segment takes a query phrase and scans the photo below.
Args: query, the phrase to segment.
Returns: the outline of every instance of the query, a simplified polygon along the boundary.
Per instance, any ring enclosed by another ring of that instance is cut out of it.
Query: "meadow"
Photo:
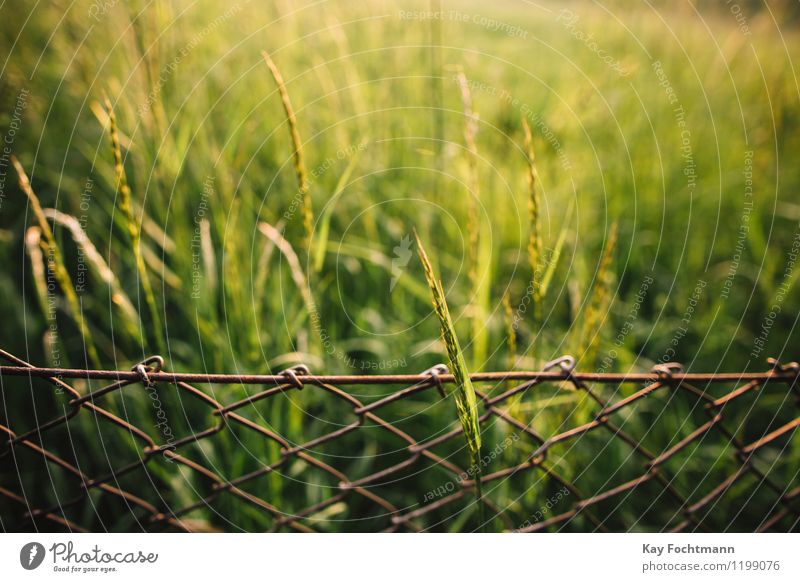
[[[799,220],[800,87],[794,66],[800,47],[794,11],[788,4],[756,5],[645,3],[412,2],[196,2],[181,4],[106,1],[36,4],[9,2],[1,8],[4,57],[0,78],[3,142],[0,190],[0,347],[42,366],[126,369],[153,353],[163,356],[167,370],[269,374],[300,363],[319,373],[417,373],[449,360],[415,243],[415,228],[439,274],[469,372],[538,369],[550,359],[570,353],[584,372],[644,371],[673,360],[694,371],[762,371],[768,358],[797,359]],[[261,412],[274,429],[300,442],[326,431],[310,420],[338,413],[305,393]],[[512,406],[554,431],[571,415],[588,419],[581,394],[565,390],[532,394]],[[234,475],[278,454],[277,448],[245,436],[204,445],[201,452]],[[490,491],[498,504],[513,498],[519,524],[549,495],[540,481]],[[309,480],[291,489],[273,474],[266,479],[270,497],[292,503],[320,496],[324,485]],[[431,415],[429,401],[404,411],[419,416],[417,430],[439,430],[457,424],[454,404]],[[192,499],[190,479],[163,466],[160,475],[178,500]],[[146,394],[121,394],[113,406],[134,415],[150,415]],[[381,444],[359,442],[330,454],[364,464]],[[678,405],[660,433],[668,442],[685,436]],[[11,157],[15,155],[43,209],[38,215],[19,182]],[[777,469],[790,479],[800,451],[796,436]],[[4,391],[5,419],[26,409],[27,397]],[[232,529],[264,529],[264,517],[254,511],[239,515]],[[697,470],[717,463],[724,450],[696,450]],[[441,480],[427,476],[419,491],[397,502],[415,503]],[[233,402],[247,391],[236,386],[214,388],[216,396]],[[81,446],[98,448],[87,421]],[[211,512],[196,519],[224,529]],[[632,426],[647,426],[646,408]],[[112,528],[132,527],[123,517]]]

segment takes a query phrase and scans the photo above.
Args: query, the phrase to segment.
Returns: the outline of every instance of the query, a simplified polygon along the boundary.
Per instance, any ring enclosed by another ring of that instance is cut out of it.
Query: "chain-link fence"
[[[234,375],[170,373],[163,370],[161,357],[153,357],[127,371],[38,368],[0,349],[7,366],[0,367],[3,400],[0,499],[2,527],[7,531],[200,531],[469,531],[481,528],[496,531],[796,531],[800,520],[800,469],[798,365],[773,362],[767,372],[688,374],[677,364],[667,364],[639,374],[579,373],[569,355],[549,363],[541,372],[474,373],[484,445],[481,468],[467,466],[463,436],[447,391],[454,378],[440,365],[418,375],[317,376],[301,365],[274,375]],[[475,478],[482,479],[483,497],[475,501]]]

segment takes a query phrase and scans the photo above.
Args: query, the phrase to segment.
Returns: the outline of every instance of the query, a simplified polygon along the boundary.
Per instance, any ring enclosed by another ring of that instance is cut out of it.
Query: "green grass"
[[[391,372],[419,372],[447,358],[420,265],[406,255],[414,224],[435,259],[469,370],[525,369],[571,350],[583,371],[645,370],[667,357],[696,370],[764,369],[766,355],[798,358],[796,269],[784,277],[787,254],[798,228],[800,105],[790,63],[800,54],[798,33],[786,24],[778,36],[767,12],[752,12],[748,38],[726,10],[704,12],[704,21],[666,2],[656,10],[619,3],[568,6],[582,17],[576,26],[622,63],[626,77],[611,69],[559,20],[560,4],[520,8],[517,3],[464,0],[445,8],[518,26],[525,36],[509,36],[468,19],[418,20],[402,17],[395,2],[224,4],[202,0],[185,7],[139,2],[115,4],[93,20],[86,1],[61,7],[14,2],[4,5],[0,39],[9,56],[0,78],[5,129],[22,88],[30,91],[12,147],[43,205],[84,226],[97,255],[89,258],[61,220],[48,226],[8,175],[0,208],[1,346],[36,363],[126,368],[149,354],[162,353],[168,369],[266,373],[304,362],[314,371],[358,373],[392,362]],[[25,232],[38,225],[58,272],[57,335],[52,333],[36,252],[25,252]],[[545,394],[515,403],[515,414],[545,409],[536,419],[553,430],[580,405],[572,393],[550,405]],[[316,436],[291,402],[269,410],[274,427],[299,441]],[[236,457],[237,442],[220,438],[202,452],[232,472],[252,469],[253,459]],[[753,151],[754,202],[742,251],[736,251],[744,210],[748,151]],[[751,358],[754,342],[784,283],[789,284],[763,354]],[[285,492],[278,476],[269,476],[269,493],[293,503],[302,496]],[[273,460],[278,452],[243,432],[243,443]],[[706,284],[687,325],[682,322],[700,281]],[[304,410],[324,406],[304,392],[297,401]],[[537,263],[542,270],[533,290],[535,309],[526,300]],[[653,280],[631,321],[638,293],[649,276]],[[440,33],[443,47],[432,53],[427,41]],[[428,2],[409,2],[402,10],[428,10]],[[677,419],[663,434],[666,439],[683,430]],[[89,263],[85,285],[76,290],[82,264]],[[242,397],[242,387],[229,387],[223,399]],[[241,522],[253,527],[262,525],[255,513]],[[439,429],[456,421],[443,411]],[[691,165],[681,148],[689,135]],[[662,78],[678,98],[671,104]]]

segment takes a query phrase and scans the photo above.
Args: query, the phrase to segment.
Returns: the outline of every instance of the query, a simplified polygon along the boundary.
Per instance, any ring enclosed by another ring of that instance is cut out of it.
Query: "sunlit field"
[[[453,367],[417,248],[416,231],[441,282],[467,371],[537,370],[555,357],[572,355],[580,372],[644,372],[673,361],[690,371],[764,372],[769,356],[785,362],[799,358],[797,257],[800,250],[800,105],[798,11],[791,3],[657,3],[399,2],[107,2],[5,3],[0,9],[2,35],[0,185],[0,347],[38,366],[127,370],[147,356],[162,355],[167,371],[273,374],[299,363],[320,374],[417,374],[441,362]],[[292,442],[304,442],[333,429],[339,406],[309,390],[260,406],[255,417]],[[585,395],[564,384],[509,402],[510,414],[548,434],[594,418]],[[225,433],[192,446],[223,475],[241,475],[279,457],[279,447],[252,434]],[[308,478],[300,461],[261,480],[258,494],[288,510],[323,500],[327,484]],[[434,433],[460,426],[455,403],[430,393],[389,418],[407,433]],[[485,493],[520,525],[559,488],[542,480],[509,480]],[[579,446],[555,466],[593,491],[607,482],[602,463],[615,463],[629,453],[612,439],[600,458]],[[78,417],[70,433],[74,448],[92,451],[96,472],[109,472],[109,457],[130,455],[132,445],[123,438],[100,446],[94,419]],[[225,518],[203,507],[190,515],[198,529],[264,530],[273,524],[261,511],[237,505]],[[695,411],[676,402],[648,435],[657,452],[691,433]],[[368,465],[386,443],[364,436],[325,449],[346,473]],[[200,485],[186,472],[164,463],[153,470],[169,503],[195,502]],[[674,486],[690,486],[711,467],[725,473],[730,450],[697,446]],[[109,410],[131,420],[153,416],[147,393],[130,388],[107,399]],[[672,511],[656,503],[624,509],[609,529],[647,529]],[[11,426],[35,398],[24,382],[3,379],[3,424]],[[313,527],[326,531],[370,529],[368,518],[332,504]],[[765,391],[757,412],[737,411],[763,429],[775,420],[785,395]],[[419,491],[395,491],[393,503],[413,507],[443,480],[430,470],[418,478]],[[771,466],[784,481],[795,479],[800,446],[795,434]],[[653,424],[661,403],[646,401],[623,422],[635,434]],[[208,427],[208,411],[187,407],[177,415],[175,433]],[[109,530],[138,529],[132,518],[101,505],[95,510]],[[251,392],[242,385],[207,387],[220,402],[235,402]],[[444,529],[476,529],[479,515],[473,507]],[[54,489],[29,470],[15,480],[33,491]],[[482,435],[489,449],[511,434],[498,424]],[[517,463],[537,447],[520,443],[519,460],[509,449],[496,462]],[[353,387],[357,398],[385,396],[389,387]],[[604,386],[604,397],[623,398],[637,387]],[[467,465],[470,449],[461,440],[451,453]],[[70,383],[81,393],[103,384],[78,379]],[[30,190],[21,186],[12,156],[30,180]],[[738,503],[722,499],[717,512],[734,511]],[[574,529],[593,529],[585,517]],[[508,528],[494,519],[489,530]]]

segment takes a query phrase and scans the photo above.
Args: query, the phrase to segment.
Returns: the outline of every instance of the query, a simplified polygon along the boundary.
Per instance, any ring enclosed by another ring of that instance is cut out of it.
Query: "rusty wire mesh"
[[[454,408],[445,393],[453,379],[441,365],[417,375],[365,376],[314,376],[301,366],[270,376],[165,373],[157,356],[128,371],[77,370],[38,368],[0,349],[7,366],[0,367],[4,403],[0,516],[4,531],[63,530],[195,531],[208,529],[288,531],[426,531],[475,529],[475,470],[465,467],[461,431],[457,423],[426,422]],[[676,365],[661,366],[642,374],[578,373],[565,356],[540,372],[474,373],[484,435],[483,502],[492,530],[535,531],[797,531],[800,518],[796,429],[799,424],[798,364],[781,365],[774,361],[766,372],[689,374]],[[281,434],[269,414],[290,418],[293,412],[276,404],[301,398],[303,415],[292,430],[314,436],[303,441]],[[537,412],[524,405],[535,392],[548,389],[554,397],[569,396],[568,412],[554,419],[553,407]],[[138,387],[169,411],[148,416],[122,395]],[[269,522],[265,528],[257,518],[241,519],[245,505]],[[171,415],[177,432],[166,434],[161,418]],[[208,454],[224,433],[230,433],[227,446]],[[413,416],[412,426],[426,434],[410,434],[402,427]],[[673,424],[663,432],[656,428],[667,417]],[[19,391],[30,397],[29,404],[20,405]],[[182,493],[170,490],[188,482]],[[643,423],[630,419],[649,414]]]

